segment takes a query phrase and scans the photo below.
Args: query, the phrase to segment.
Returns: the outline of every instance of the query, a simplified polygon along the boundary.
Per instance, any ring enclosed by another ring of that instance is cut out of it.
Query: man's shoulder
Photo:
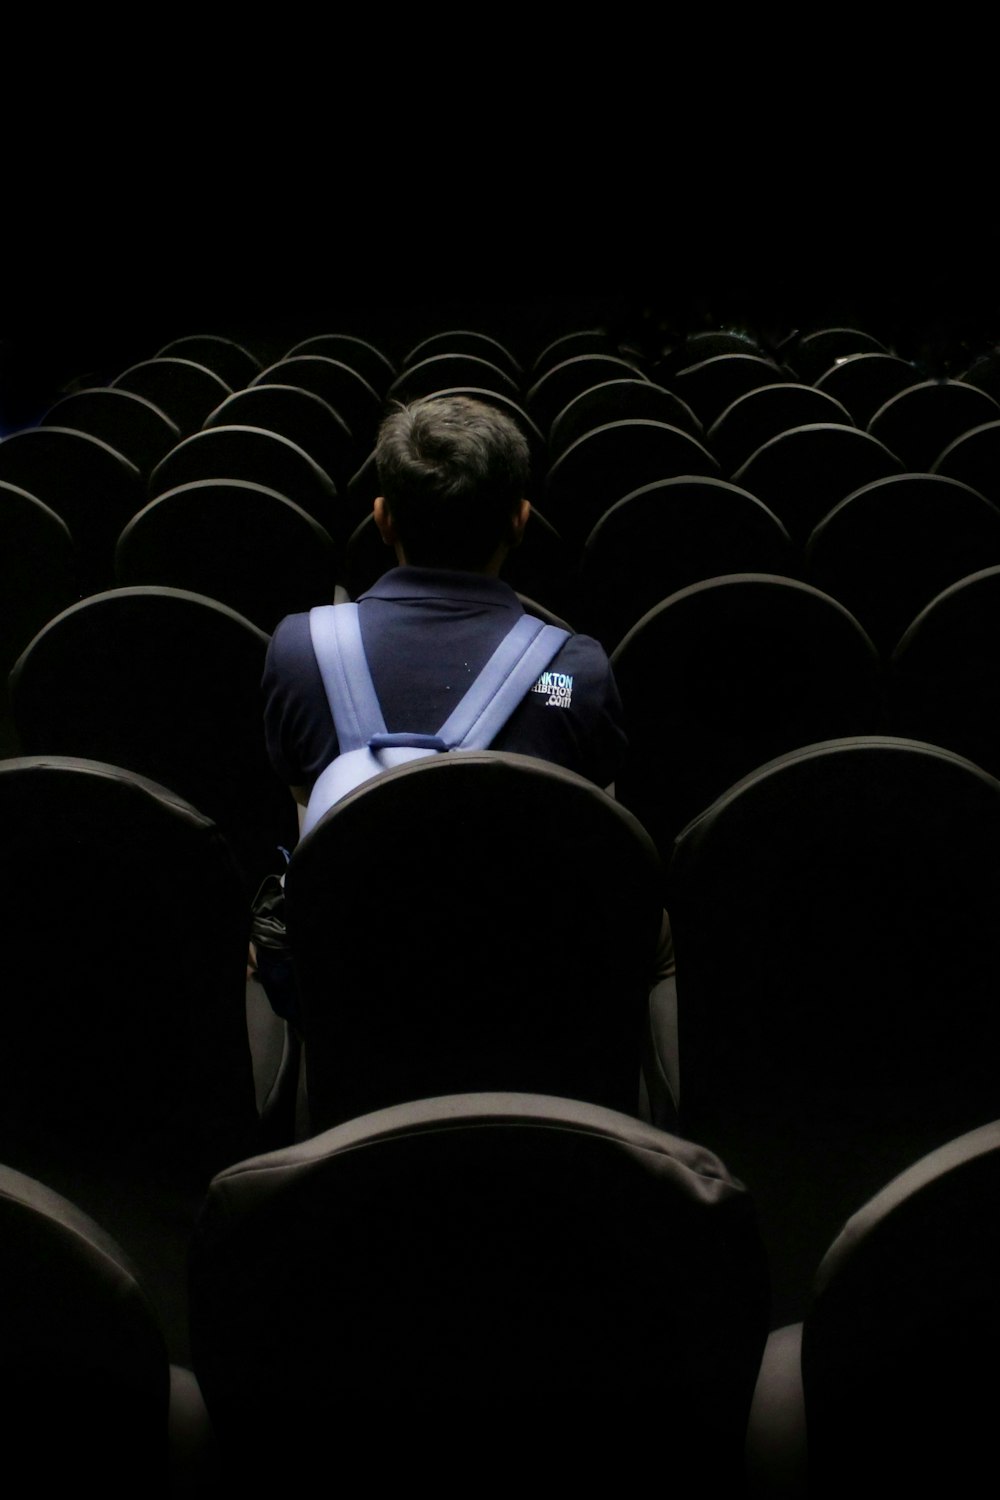
[[[564,670],[573,669],[593,675],[602,680],[610,674],[610,662],[604,647],[594,638],[584,634],[579,634],[571,632],[553,661]]]

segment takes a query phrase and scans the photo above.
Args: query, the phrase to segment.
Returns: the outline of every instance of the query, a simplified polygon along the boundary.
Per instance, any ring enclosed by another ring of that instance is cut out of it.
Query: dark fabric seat
[[[0,704],[7,705],[7,675],[21,651],[48,620],[75,601],[79,591],[76,551],[68,526],[55,512],[21,488],[0,481]]]
[[[849,411],[856,425],[863,428],[879,408],[893,396],[913,385],[919,373],[913,365],[897,356],[886,353],[865,352],[851,354],[840,358],[815,381],[815,389],[834,397]]]
[[[804,381],[817,382],[835,363],[858,353],[888,354],[885,344],[866,330],[847,326],[836,326],[808,331],[781,351],[784,359]]]
[[[1000,561],[1000,510],[967,486],[940,476],[919,473],[892,476],[864,486],[841,502],[820,521],[807,542],[805,575],[815,586],[833,595],[855,615],[886,658],[912,620],[943,588],[977,570]]]
[[[351,365],[342,360],[319,354],[302,353],[289,356],[271,365],[254,378],[252,386],[274,384],[297,386],[312,391],[324,399],[347,423],[355,440],[358,463],[373,446],[378,422],[382,412],[383,398],[362,374]]]
[[[586,1099],[628,1111],[637,1110],[646,1011],[662,917],[659,864],[651,842],[629,813],[589,782],[563,769],[529,757],[489,751],[431,757],[377,777],[339,802],[295,849],[286,879],[289,933],[301,998],[311,1130],[319,1130],[370,1108],[459,1089],[515,1088]],[[372,893],[394,884],[393,868],[403,882],[390,910]]]
[[[131,391],[146,398],[166,413],[184,436],[197,431],[206,417],[231,391],[229,384],[212,370],[194,360],[170,356],[143,361],[130,367],[111,382],[113,387]]]
[[[955,479],[970,486],[995,504],[1000,506],[1000,420],[992,420],[970,429],[954,439],[944,448],[930,467],[932,473]]]
[[[994,1421],[1000,1391],[994,1354],[1000,1323],[996,1268],[1000,1247],[1000,1124],[989,1123],[944,1145],[907,1168],[852,1216],[822,1259],[805,1321],[772,1334],[757,1390],[747,1446],[751,1471],[766,1486],[754,1493],[831,1497],[864,1484],[873,1494],[975,1494],[994,1465]]]
[[[551,340],[539,351],[530,365],[530,377],[532,382],[537,381],[547,371],[557,365],[582,355],[599,355],[618,358],[618,351],[614,340],[606,329],[595,327],[575,329]]]
[[[894,732],[932,741],[967,757],[992,775],[1000,777],[1000,678],[996,669],[1000,653],[1000,566],[993,566],[956,581],[927,603],[903,634],[890,661],[889,686],[890,721]]]
[[[679,477],[648,485],[619,501],[601,518],[587,540],[581,564],[581,626],[612,651],[641,617],[669,596],[697,581],[742,570],[787,575],[798,566],[786,529],[766,507],[747,492],[723,480],[706,477]]]
[[[69,1201],[27,1176],[0,1166],[0,1316],[4,1331],[0,1354],[0,1387],[11,1479],[24,1466],[43,1466],[46,1486],[62,1496],[96,1490],[114,1500],[130,1500],[139,1493],[164,1500],[171,1494],[170,1431],[171,1373],[165,1344],[154,1314],[128,1261],[115,1241]]]
[[[738,574],[709,579],[683,589],[642,617],[611,656],[629,728],[629,752],[615,792],[649,830],[665,862],[681,829],[740,777],[784,751],[836,734],[875,732],[882,727],[881,676],[877,652],[859,624],[839,603],[810,586],[784,577],[759,574]]]
[[[270,635],[283,616],[332,601],[336,590],[338,553],[328,533],[312,516],[275,490],[240,480],[209,479],[178,486],[152,500],[123,528],[116,550],[116,576],[121,586],[156,584],[201,594],[222,602]]]
[[[902,471],[900,460],[868,433],[826,422],[805,424],[786,431],[766,441],[732,474],[733,482],[754,494],[779,516],[795,540],[804,542],[817,522],[845,497],[864,485]]]
[[[587,432],[573,442],[550,466],[543,499],[538,496],[546,515],[566,539],[581,546],[601,516],[626,495],[647,484],[681,475],[707,475],[721,478],[719,463],[698,440],[680,429],[659,421],[627,420],[604,424]]]
[[[771,360],[757,354],[736,353],[712,356],[677,371],[670,381],[671,388],[695,411],[706,431],[728,406],[740,396],[765,386],[786,381],[789,376]]]
[[[116,1236],[141,1269],[176,1359],[186,1348],[184,1258],[199,1199],[214,1171],[264,1146],[247,1031],[245,988],[248,921],[246,887],[216,824],[165,788],[112,764],[49,755],[0,761],[0,894],[4,916],[5,977],[0,1065],[0,1159],[68,1194]]]
[[[261,362],[255,355],[234,340],[211,334],[185,335],[173,340],[157,351],[157,358],[180,358],[195,362],[213,371],[234,391],[248,384],[261,369]]]
[[[285,1470],[290,1433],[299,1463],[336,1449],[340,1462],[362,1461],[392,1485],[430,1480],[456,1493],[488,1462],[475,1488],[519,1489],[527,1472],[546,1487],[572,1481],[611,1490],[648,1472],[641,1434],[654,1434],[674,1479],[740,1493],[744,1428],[767,1320],[766,1274],[748,1195],[719,1162],[699,1147],[594,1104],[515,1093],[488,1093],[423,1100],[359,1118],[288,1150],[243,1163],[215,1179],[192,1255],[192,1327],[195,1367],[215,1429],[236,1474],[264,1485]],[[393,1437],[372,1450],[376,1429]]]
[[[100,439],[68,428],[47,426],[17,432],[0,442],[0,481],[27,492],[61,517],[69,528],[78,555],[80,587],[88,591],[108,586],[112,581],[114,544],[123,525],[143,504],[143,487],[137,466]]]
[[[586,390],[610,380],[640,378],[642,373],[634,365],[614,354],[580,353],[550,367],[536,377],[525,393],[524,403],[527,410],[546,435],[556,417],[573,398]]]
[[[421,361],[442,354],[470,354],[486,360],[503,370],[519,383],[522,373],[519,362],[505,345],[491,336],[474,329],[456,329],[442,331],[428,336],[412,347],[402,361],[402,368],[409,368]]]
[[[671,391],[637,375],[631,378],[614,379],[586,389],[567,403],[553,420],[549,437],[549,452],[552,462],[574,441],[592,428],[619,420],[646,419],[664,422],[687,432],[700,442],[704,442],[702,425],[689,406]]]
[[[396,366],[383,351],[366,339],[346,334],[328,334],[312,336],[298,343],[286,353],[286,359],[303,355],[318,355],[334,359],[353,369],[380,395],[384,393],[396,373]]]
[[[74,429],[99,438],[136,465],[144,479],[170,448],[180,441],[181,433],[176,423],[144,396],[122,389],[102,387],[80,390],[62,398],[43,416],[42,425]]]
[[[390,402],[408,403],[446,389],[464,385],[494,390],[516,401],[520,395],[520,386],[516,378],[491,360],[473,353],[448,351],[428,356],[405,366],[390,385],[386,398]]]
[[[985,392],[957,380],[944,379],[920,382],[894,395],[871,416],[867,430],[899,457],[906,469],[916,471],[928,471],[939,455],[951,442],[973,427],[1000,419],[1000,405]]]
[[[676,945],[681,1129],[719,1152],[754,1194],[772,1263],[776,1323],[801,1317],[813,1271],[837,1227],[891,1176],[925,1152],[1000,1114],[999,954],[995,937],[1000,885],[1000,785],[979,768],[935,745],[876,736],[823,742],[782,756],[729,789],[679,836],[668,875],[668,902]]]
[[[264,873],[275,868],[277,845],[291,846],[295,837],[294,808],[267,760],[261,726],[260,684],[269,637],[230,608],[203,596],[176,589],[150,586],[118,589],[84,599],[51,620],[25,650],[11,674],[12,713],[24,753],[79,755],[123,766],[167,786],[219,823],[238,855],[251,895]]]
[[[345,421],[327,402],[313,392],[298,387],[270,384],[236,391],[210,413],[203,424],[205,428],[244,426],[262,428],[286,438],[305,451],[332,480],[339,492],[347,485],[354,460],[354,439]]]
[[[830,422],[850,426],[854,424],[846,408],[834,399],[811,387],[788,382],[783,382],[755,388],[739,396],[721,411],[705,435],[704,442],[719,460],[726,474],[732,474],[765,442],[790,428],[813,422]]]
[[[334,535],[342,531],[336,486],[330,477],[302,447],[279,433],[252,426],[213,426],[193,434],[172,449],[156,467],[149,479],[150,500],[183,485],[205,480],[242,480],[273,489],[298,505]]]

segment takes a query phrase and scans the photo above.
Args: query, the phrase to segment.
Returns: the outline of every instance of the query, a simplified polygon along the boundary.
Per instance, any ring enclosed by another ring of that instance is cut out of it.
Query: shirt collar
[[[496,607],[519,608],[519,602],[515,593],[505,581],[492,576],[478,573],[403,565],[395,567],[384,574],[359,599],[406,600],[425,600],[440,598]]]

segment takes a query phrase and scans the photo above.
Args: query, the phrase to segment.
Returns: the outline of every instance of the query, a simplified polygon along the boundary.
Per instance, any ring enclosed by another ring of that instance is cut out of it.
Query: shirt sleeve
[[[576,634],[569,639],[494,742],[495,748],[535,755],[579,773],[603,788],[610,786],[618,776],[627,748],[621,700],[608,657],[596,639]]]

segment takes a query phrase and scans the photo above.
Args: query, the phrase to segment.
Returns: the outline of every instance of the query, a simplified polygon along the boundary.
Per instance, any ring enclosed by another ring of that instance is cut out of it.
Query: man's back
[[[523,610],[516,594],[501,580],[477,573],[404,566],[390,571],[358,602],[363,644],[388,731],[434,734],[441,726]],[[625,746],[617,689],[604,650],[589,637],[572,636],[499,733],[491,748],[532,755],[576,771],[603,787],[614,781]],[[307,789],[338,752],[337,739],[309,635],[308,614],[287,617],[274,633],[265,671],[265,723],[269,752],[276,770],[290,786]]]

